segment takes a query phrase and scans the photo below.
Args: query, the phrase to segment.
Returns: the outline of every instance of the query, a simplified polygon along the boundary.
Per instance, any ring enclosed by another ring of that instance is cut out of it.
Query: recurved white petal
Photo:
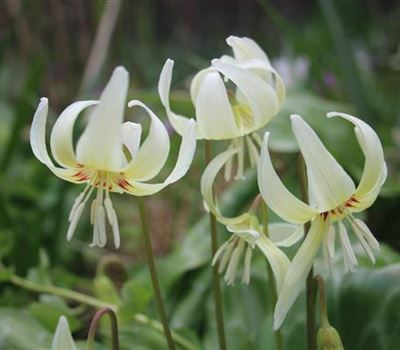
[[[255,242],[258,247],[266,257],[270,265],[274,275],[276,282],[278,294],[280,293],[284,280],[285,276],[290,265],[290,262],[286,255],[270,240],[264,235],[261,235],[259,239]]]
[[[177,181],[185,175],[191,165],[194,155],[196,147],[196,133],[195,129],[196,125],[194,120],[189,120],[182,138],[177,161],[173,170],[164,182],[151,184],[152,183],[145,183],[136,181],[135,178],[126,178],[131,185],[124,191],[137,196],[146,196],[158,192],[167,186]]]
[[[334,112],[327,113],[327,118],[336,117],[340,117],[345,119],[352,123],[355,127],[354,130],[358,141],[365,158],[364,169],[360,182],[355,193],[355,197],[362,203],[356,206],[361,210],[368,208],[374,201],[378,193],[386,178],[387,172],[382,145],[376,132],[366,123],[360,119],[344,113]]]
[[[165,127],[158,117],[145,105],[141,102],[137,100],[133,100],[128,103],[128,107],[138,106],[144,109],[145,111],[151,119],[149,134],[139,149],[136,157],[128,164],[126,168],[122,170],[128,178],[131,178],[137,181],[146,181],[152,179],[158,174],[165,164],[167,160],[170,149],[170,143],[168,133]]]
[[[310,126],[298,115],[291,115],[292,128],[306,164],[309,186],[310,202],[314,204],[320,212],[325,212],[343,204],[354,193],[355,189],[353,181],[325,147],[319,138]]]
[[[255,73],[245,69],[240,68],[236,66],[224,63],[220,60],[214,59],[211,64],[226,77],[233,82],[245,97],[252,112],[253,126],[247,129],[247,132],[255,131],[268,123],[279,110],[280,104],[278,97],[273,87],[271,87],[270,83],[262,79]]]
[[[65,180],[75,183],[77,183],[73,176],[77,171],[74,169],[65,169],[57,167],[54,165],[48,154],[46,145],[45,134],[46,124],[48,112],[48,102],[47,98],[41,98],[40,102],[34,115],[30,131],[30,142],[32,150],[34,154],[39,161],[45,165],[57,176]]]
[[[137,123],[130,122],[126,122],[122,124],[122,142],[128,150],[130,154],[132,160],[136,158],[140,145],[142,129],[141,125]]]
[[[68,106],[60,115],[57,119],[50,136],[50,145],[53,156],[58,163],[66,167],[76,167],[78,164],[75,154],[73,143],[73,129],[76,119],[83,110],[88,107],[98,103],[98,101],[79,101]]]
[[[175,130],[178,134],[183,135],[184,132],[189,121],[189,119],[181,115],[175,113],[171,110],[170,105],[169,99],[171,82],[172,78],[172,74],[174,63],[174,61],[170,59],[167,59],[164,65],[160,74],[158,85],[158,90],[161,102],[166,110],[167,116],[171,124]],[[201,138],[201,135],[197,133],[197,138]]]
[[[226,40],[227,44],[232,47],[235,59],[239,61],[256,58],[269,62],[269,60],[266,54],[254,40],[250,38],[246,37],[229,36]]]
[[[129,81],[129,75],[125,68],[120,66],[115,68],[109,81],[103,91],[99,103],[89,117],[87,126],[78,143],[77,152],[77,157],[80,163],[100,170],[119,171],[123,162],[121,125],[123,121],[126,100]]]
[[[228,218],[223,215],[220,211],[216,202],[215,201],[213,193],[213,185],[216,177],[218,173],[223,167],[234,155],[238,153],[238,149],[234,148],[223,152],[216,156],[207,166],[202,176],[200,186],[202,195],[209,209],[217,218],[220,222],[226,225],[239,223],[248,218],[248,214],[243,214],[237,217],[232,218]]]
[[[196,98],[194,102],[196,113],[196,117],[200,134],[204,135],[204,138],[216,140],[234,138],[242,135],[242,129],[236,124],[235,119],[229,100],[225,85],[219,73],[214,70],[209,70],[202,78]]]
[[[76,348],[70,331],[67,319],[63,316],[62,315],[59,319],[55,333],[53,338],[51,350],[76,350]]]
[[[295,301],[301,289],[305,282],[306,277],[312,266],[313,262],[321,244],[323,236],[327,228],[327,225],[321,215],[317,215],[313,221],[304,241],[289,266],[287,270],[281,290],[278,294],[278,300],[275,308],[274,317],[274,330],[279,329],[287,313]]]
[[[271,241],[275,244],[280,247],[288,247],[294,245],[304,237],[304,229],[303,225],[296,225],[280,222],[282,223],[273,223],[268,225],[269,237]]]
[[[266,132],[264,138],[263,145],[262,145],[260,162],[258,168],[258,184],[261,196],[262,196],[266,204],[279,216],[286,221],[297,224],[302,224],[310,220],[318,212],[291,194],[287,189],[282,182],[273,167],[268,150],[268,146],[269,132]]]

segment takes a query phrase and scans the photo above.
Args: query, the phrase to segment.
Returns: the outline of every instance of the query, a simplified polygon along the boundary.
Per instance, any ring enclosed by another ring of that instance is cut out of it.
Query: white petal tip
[[[298,122],[303,121],[303,120],[300,115],[296,114],[292,114],[290,117],[292,123],[294,122]]]
[[[131,108],[131,107],[136,105],[140,105],[142,104],[141,101],[137,100],[130,100],[128,103],[128,107]]]
[[[237,36],[231,35],[226,39],[226,41],[228,45],[234,41],[234,40],[241,39]]]
[[[326,114],[327,118],[331,118],[336,116],[340,113],[333,111],[331,112],[329,112]]]
[[[48,104],[48,98],[46,97],[41,97],[40,100],[40,104]]]
[[[118,66],[114,69],[113,74],[124,75],[128,76],[129,74],[127,70],[126,71],[125,67],[121,66]]]
[[[174,65],[174,60],[173,60],[169,58],[167,58],[166,62],[165,60],[165,65],[172,66]]]

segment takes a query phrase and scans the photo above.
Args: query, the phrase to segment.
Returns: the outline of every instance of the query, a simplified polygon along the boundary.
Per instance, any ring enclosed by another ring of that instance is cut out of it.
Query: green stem
[[[315,279],[317,283],[319,294],[320,307],[321,323],[321,327],[325,328],[330,326],[328,318],[327,307],[326,300],[325,283],[323,277],[319,275],[318,274],[315,278]]]
[[[172,338],[171,333],[169,326],[164,304],[162,297],[157,274],[154,257],[149,228],[148,223],[148,218],[146,208],[144,202],[142,198],[138,198],[138,203],[139,211],[144,237],[144,243],[146,256],[152,283],[156,303],[160,319],[163,326],[165,336],[168,346],[169,350],[175,350],[175,345]]]
[[[307,350],[317,350],[316,337],[316,322],[315,313],[316,291],[316,284],[313,275],[313,268],[311,268],[306,280],[306,313],[307,335]],[[301,154],[299,154],[298,163],[298,171],[300,180],[301,192],[301,197],[304,202],[307,203],[309,202],[308,193],[308,184],[306,175],[305,166],[304,160]],[[304,232],[308,232],[310,227],[310,223],[308,222],[304,224]]]
[[[94,341],[96,332],[97,331],[100,320],[103,315],[108,314],[110,318],[112,331],[112,350],[119,350],[118,326],[116,315],[112,309],[108,308],[103,308],[98,310],[93,318],[89,329],[87,341],[87,350],[93,350]]]
[[[219,346],[220,350],[226,350],[227,348],[225,334],[223,312],[222,296],[219,277],[218,268],[218,262],[212,266],[212,279],[213,293],[215,308],[215,313]],[[211,246],[211,254],[213,258],[216,253],[218,248],[217,225],[216,219],[213,213],[210,210],[209,216],[210,224]],[[212,160],[212,148],[211,141],[205,139],[205,159],[207,165]]]
[[[16,275],[10,275],[9,279],[12,283],[20,287],[40,293],[44,293],[49,294],[56,295],[66,299],[70,299],[78,302],[84,304],[89,305],[96,308],[109,308],[116,312],[117,306],[102,301],[90,296],[77,292],[54,286],[38,283],[24,279]]]
[[[273,308],[275,307],[277,300],[277,289],[276,284],[271,266],[267,260],[267,265],[268,283],[270,291],[270,295],[272,307]],[[268,208],[266,204],[262,200],[262,225],[264,234],[269,238],[269,231],[268,227],[269,217]],[[277,350],[284,350],[284,345],[283,338],[280,329],[274,331],[276,346]]]
[[[97,308],[109,308],[114,311],[118,309],[117,305],[102,302],[102,301],[90,296],[58,287],[41,284],[24,279],[16,275],[12,275],[7,278],[13,284],[28,290],[39,293],[43,293],[55,295],[67,299],[73,300],[77,302]],[[135,321],[143,325],[147,325],[160,332],[163,333],[163,326],[159,321],[152,319],[143,314],[137,313],[132,317]],[[178,345],[187,350],[198,350],[194,345],[176,332],[172,332],[172,337]],[[0,265],[0,271],[5,269]]]

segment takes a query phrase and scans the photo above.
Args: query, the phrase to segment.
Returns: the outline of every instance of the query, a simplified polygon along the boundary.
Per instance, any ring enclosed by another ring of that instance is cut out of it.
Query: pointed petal
[[[76,167],[78,164],[73,145],[73,129],[76,119],[83,110],[88,107],[98,103],[97,101],[80,101],[72,104],[63,111],[57,119],[51,133],[50,144],[52,153],[56,161],[60,164],[66,167]]]
[[[130,122],[126,122],[122,124],[122,142],[128,150],[130,154],[131,158],[131,161],[135,159],[138,153],[140,145],[142,129],[141,125],[137,123]]]
[[[358,264],[357,259],[355,255],[345,227],[341,221],[338,222],[339,232],[339,236],[341,244],[345,268],[345,272],[353,272],[356,268]]]
[[[235,59],[239,61],[256,58],[269,62],[269,60],[266,54],[261,48],[253,39],[246,37],[229,36],[226,40],[227,44],[232,47]]]
[[[237,126],[229,100],[225,85],[219,73],[213,70],[209,70],[203,77],[200,84],[198,93],[194,102],[196,113],[196,117],[200,133],[203,134],[206,139],[211,139],[216,140],[234,138],[242,135],[241,129]]]
[[[129,81],[129,73],[121,66],[114,69],[113,73],[100,98],[100,102],[89,117],[88,124],[78,143],[77,152],[77,157],[80,163],[100,170],[119,171],[123,161],[122,144],[121,125],[123,121],[124,113]]]
[[[76,348],[70,331],[67,319],[63,316],[62,315],[59,319],[57,327],[53,338],[51,350],[76,350]]]
[[[213,185],[216,177],[218,173],[223,167],[234,155],[238,153],[238,149],[229,149],[226,151],[221,153],[214,158],[208,165],[204,171],[201,180],[200,186],[202,195],[209,209],[217,218],[220,222],[226,225],[229,224],[234,224],[238,223],[242,221],[246,218],[248,218],[248,214],[244,214],[237,217],[232,218],[228,218],[223,215],[219,210],[217,205],[214,199],[213,190]]]
[[[167,116],[172,126],[178,134],[182,136],[186,128],[189,119],[183,116],[177,114],[172,111],[170,107],[169,97],[170,93],[170,88],[171,84],[174,61],[170,59],[167,59],[164,65],[160,74],[158,85],[158,91],[162,104],[166,110]],[[197,130],[197,138],[202,138]]]
[[[255,242],[258,247],[266,257],[270,265],[276,280],[277,289],[278,293],[280,292],[283,284],[284,279],[290,264],[290,262],[286,255],[274,244],[265,235],[261,235],[261,237]]]
[[[340,117],[345,119],[352,123],[355,127],[354,130],[362,151],[364,154],[365,160],[363,173],[359,184],[355,193],[355,197],[361,202],[360,209],[362,210],[368,208],[374,201],[378,193],[386,178],[387,172],[382,145],[376,132],[366,123],[360,119],[347,114],[335,112],[331,112],[327,114],[327,118],[336,117]]]
[[[268,146],[269,132],[266,132],[264,138],[261,153],[260,162],[258,168],[258,184],[261,196],[262,196],[266,204],[279,216],[286,221],[298,224],[302,224],[310,220],[317,212],[312,208],[291,194],[283,184],[279,178],[273,167],[268,150]]]
[[[48,111],[48,99],[43,97],[40,102],[34,115],[30,131],[30,142],[32,150],[37,159],[44,164],[48,166],[50,165],[53,166],[53,164],[48,154],[46,146],[45,135],[45,131],[47,119]]]
[[[142,183],[129,178],[127,179],[131,185],[126,189],[124,189],[127,193],[138,196],[146,196],[158,192],[167,186],[177,181],[186,174],[192,162],[196,147],[196,131],[195,129],[196,125],[194,120],[190,120],[183,135],[177,161],[175,167],[165,181],[161,183],[149,184],[151,183]]]
[[[252,122],[252,127],[245,128],[247,133],[257,130],[267,124],[278,111],[280,107],[278,97],[274,89],[267,81],[262,79],[255,73],[245,69],[240,68],[236,66],[224,63],[218,59],[214,59],[211,64],[226,77],[234,83],[246,99],[247,102],[252,112],[253,124]]]
[[[317,207],[320,212],[328,211],[342,204],[351,197],[355,190],[354,183],[350,177],[337,162],[323,144],[316,134],[306,122],[299,115],[291,115],[292,128],[306,164],[310,193],[310,201]]]
[[[296,225],[284,223],[273,223],[268,225],[269,237],[271,241],[279,247],[288,247],[294,245],[304,237],[304,229],[303,225]]]
[[[322,217],[318,214],[311,225],[311,227],[303,243],[296,254],[288,269],[280,292],[278,296],[278,300],[275,308],[274,317],[274,329],[278,329],[281,325],[288,311],[294,303],[304,284],[308,273],[313,265],[314,259],[321,245],[322,239],[327,226]]]
[[[170,149],[170,143],[168,133],[165,127],[158,117],[145,105],[141,102],[137,100],[133,100],[128,103],[128,107],[138,106],[143,108],[151,119],[149,134],[138,151],[136,158],[131,161],[126,168],[122,170],[128,178],[131,178],[137,181],[146,181],[155,177],[160,171],[166,163]]]
[[[30,131],[30,142],[32,150],[34,154],[38,160],[49,168],[54,174],[62,179],[75,183],[80,183],[72,176],[78,172],[74,169],[66,169],[60,168],[55,166],[49,156],[47,150],[45,138],[45,131],[48,112],[48,102],[47,98],[41,98],[40,102],[34,115]]]

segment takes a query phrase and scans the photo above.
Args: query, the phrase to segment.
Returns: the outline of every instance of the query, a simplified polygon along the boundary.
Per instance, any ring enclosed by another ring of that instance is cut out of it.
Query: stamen
[[[84,209],[85,205],[84,201],[82,204],[81,202],[73,212],[73,215],[70,221],[70,224],[67,233],[67,241],[70,241],[72,238],[74,234],[78,223]]]
[[[339,235],[342,248],[345,267],[345,273],[354,271],[356,267],[358,264],[357,259],[355,255],[345,227],[341,221],[338,222],[339,230]]]
[[[112,228],[113,234],[113,239],[115,247],[118,249],[120,245],[120,234],[117,216],[112,204],[109,193],[110,192],[106,192],[106,199],[104,200],[104,204],[109,222]]]
[[[248,151],[250,161],[250,165],[253,167],[254,166],[258,163],[259,158],[259,154],[257,149],[252,140],[249,136],[247,136],[245,137]]]
[[[375,263],[375,258],[370,246],[364,237],[361,231],[357,225],[352,220],[351,224],[353,231],[356,235],[358,239],[364,250],[370,259],[373,264]]]
[[[239,151],[237,157],[237,173],[235,177],[235,179],[239,179],[239,180],[244,178],[243,173],[244,175],[244,143],[243,138],[239,138],[241,139],[238,139],[239,145]]]
[[[229,240],[228,243],[228,245],[224,253],[220,262],[218,272],[221,273],[226,269],[226,267],[230,260],[232,255],[233,249],[235,248],[236,244],[236,240]]]
[[[251,136],[259,148],[261,149],[262,145],[262,140],[259,134],[255,132],[251,134]]]
[[[222,254],[226,249],[229,243],[229,241],[225,241],[220,247],[215,254],[212,261],[212,266],[216,266],[215,265],[221,256]]]
[[[356,218],[353,221],[355,225],[356,226],[357,226],[364,237],[367,241],[371,248],[376,250],[380,250],[380,245],[376,238],[374,236],[366,224],[361,220]]]
[[[253,250],[250,245],[248,245],[246,251],[244,261],[244,265],[242,279],[242,284],[249,284],[250,280],[251,272],[251,264],[252,254]]]
[[[232,254],[225,276],[225,281],[226,281],[228,285],[233,285],[235,280],[238,264],[243,251],[245,246],[245,242],[243,240],[239,240],[238,244],[237,245]]]
[[[93,242],[90,246],[95,246],[104,247],[106,243],[106,236],[105,215],[105,211],[103,206],[102,205],[98,205],[96,209],[96,216],[94,225]]]

